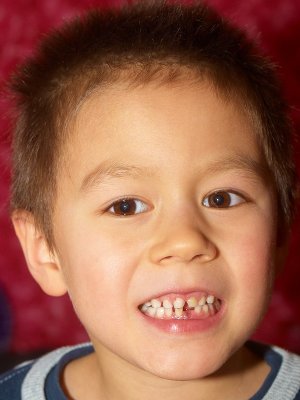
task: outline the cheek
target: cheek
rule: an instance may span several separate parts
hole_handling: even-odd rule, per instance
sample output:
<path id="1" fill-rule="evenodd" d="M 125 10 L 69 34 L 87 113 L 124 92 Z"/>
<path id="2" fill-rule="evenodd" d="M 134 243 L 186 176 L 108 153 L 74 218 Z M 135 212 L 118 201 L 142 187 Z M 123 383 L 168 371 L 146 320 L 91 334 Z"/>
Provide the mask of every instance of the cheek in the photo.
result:
<path id="1" fill-rule="evenodd" d="M 130 292 L 128 293 L 137 264 L 138 266 L 141 251 L 138 250 L 138 246 L 133 246 L 131 240 L 125 236 L 120 237 L 116 233 L 112 236 L 91 228 L 87 232 L 74 228 L 71 235 L 64 235 L 60 238 L 61 254 L 61 262 L 70 297 L 81 320 L 88 314 L 88 310 L 101 310 L 101 314 L 105 315 L 114 310 L 119 310 L 124 313 L 128 304 Z"/>
<path id="2" fill-rule="evenodd" d="M 227 244 L 226 260 L 230 270 L 230 284 L 234 289 L 234 293 L 238 293 L 236 307 L 244 314 L 248 312 L 250 317 L 251 313 L 256 314 L 258 317 L 264 313 L 269 301 L 274 279 L 274 259 L 276 251 L 276 237 L 273 224 L 270 221 L 258 220 L 253 222 L 246 228 L 241 228 Z"/>
<path id="3" fill-rule="evenodd" d="M 217 240 L 220 247 L 220 253 L 224 258 L 228 269 L 232 278 L 232 284 L 242 286 L 247 293 L 250 289 L 254 289 L 257 284 L 255 291 L 263 290 L 268 281 L 273 268 L 273 261 L 276 251 L 276 220 L 271 201 L 267 201 L 263 206 L 237 210 L 237 214 L 227 223 L 222 225 L 218 232 Z"/>

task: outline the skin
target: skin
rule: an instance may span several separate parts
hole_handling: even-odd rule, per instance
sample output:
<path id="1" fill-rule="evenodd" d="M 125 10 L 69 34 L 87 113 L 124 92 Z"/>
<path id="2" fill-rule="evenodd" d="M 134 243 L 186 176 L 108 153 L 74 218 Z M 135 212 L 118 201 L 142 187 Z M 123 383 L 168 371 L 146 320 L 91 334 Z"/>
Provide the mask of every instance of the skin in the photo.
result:
<path id="1" fill-rule="evenodd" d="M 85 327 L 95 348 L 96 353 L 70 363 L 65 370 L 61 381 L 70 399 L 149 399 L 154 397 L 168 399 L 245 399 L 256 393 L 269 371 L 269 367 L 244 346 L 264 315 L 270 297 L 274 273 L 279 264 L 281 249 L 276 243 L 277 221 L 274 191 L 266 176 L 258 170 L 251 170 L 244 165 L 229 165 L 228 159 L 250 159 L 263 168 L 264 161 L 250 120 L 237 104 L 224 100 L 205 82 L 192 83 L 184 81 L 162 86 L 151 84 L 129 89 L 118 83 L 84 102 L 74 124 L 58 180 L 58 193 L 53 219 L 56 248 L 54 254 L 49 252 L 43 234 L 34 230 L 34 222 L 30 215 L 21 212 L 14 214 L 13 221 L 32 274 L 46 292 L 52 295 L 69 294 L 79 318 Z M 137 307 L 158 293 L 204 287 L 216 292 L 223 302 L 223 313 L 218 323 L 208 330 L 176 335 L 157 329 L 142 319 Z M 208 195 L 220 189 L 235 193 L 233 206 L 220 209 L 203 205 Z M 129 216 L 115 216 L 112 203 L 125 196 L 137 199 L 140 212 Z M 127 170 L 116 176 L 98 176 L 104 166 L 119 165 L 134 165 L 148 170 L 138 173 Z"/>

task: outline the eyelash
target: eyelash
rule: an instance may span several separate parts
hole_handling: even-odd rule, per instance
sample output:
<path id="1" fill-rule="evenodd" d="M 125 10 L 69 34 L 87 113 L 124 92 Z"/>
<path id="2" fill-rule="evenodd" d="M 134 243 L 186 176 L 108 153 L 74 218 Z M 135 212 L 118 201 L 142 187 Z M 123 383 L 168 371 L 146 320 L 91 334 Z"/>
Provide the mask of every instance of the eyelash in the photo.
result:
<path id="1" fill-rule="evenodd" d="M 246 197 L 241 194 L 237 192 L 230 190 L 218 190 L 209 194 L 203 199 L 202 204 L 204 206 L 210 208 L 225 209 L 235 207 L 243 203 L 247 202 Z M 222 203 L 222 200 L 226 202 L 227 200 L 227 205 L 225 202 L 225 205 L 221 203 L 218 205 L 216 204 L 217 200 L 217 196 L 219 196 L 219 199 Z M 212 196 L 215 196 L 215 206 L 212 205 L 213 201 L 213 200 L 209 201 Z M 228 201 L 230 201 L 230 204 L 228 204 Z M 235 204 L 231 203 L 235 202 Z M 221 197 L 222 195 L 223 199 Z"/>
<path id="2" fill-rule="evenodd" d="M 141 200 L 129 197 L 125 197 L 113 202 L 105 211 L 114 215 L 121 216 L 128 216 L 135 215 L 134 213 L 130 214 L 126 214 L 126 212 L 124 211 L 120 213 L 118 213 L 110 211 L 110 210 L 119 205 L 120 207 L 123 203 L 124 206 L 127 202 L 128 204 L 130 201 L 143 203 L 145 206 L 145 203 Z M 135 214 L 140 214 L 141 212 L 145 212 L 145 211 L 143 208 L 143 210 Z M 147 205 L 146 208 L 148 208 Z M 144 208 L 146 207 L 142 207 Z"/>
<path id="3" fill-rule="evenodd" d="M 218 190 L 209 194 L 203 199 L 202 204 L 203 206 L 208 208 L 225 209 L 235 207 L 243 203 L 247 202 L 244 196 L 234 191 L 228 190 Z M 115 201 L 106 208 L 105 212 L 118 216 L 130 216 L 142 213 L 148 210 L 149 207 L 141 200 L 131 197 L 126 197 Z M 126 209 L 120 212 L 112 211 L 115 207 L 124 205 L 130 202 L 139 203 L 143 203 L 142 207 L 136 207 L 132 213 L 127 214 Z M 215 199 L 211 198 L 215 195 Z M 135 211 L 139 208 L 138 212 Z M 231 204 L 234 202 L 236 204 Z M 219 202 L 219 205 L 216 203 Z"/>

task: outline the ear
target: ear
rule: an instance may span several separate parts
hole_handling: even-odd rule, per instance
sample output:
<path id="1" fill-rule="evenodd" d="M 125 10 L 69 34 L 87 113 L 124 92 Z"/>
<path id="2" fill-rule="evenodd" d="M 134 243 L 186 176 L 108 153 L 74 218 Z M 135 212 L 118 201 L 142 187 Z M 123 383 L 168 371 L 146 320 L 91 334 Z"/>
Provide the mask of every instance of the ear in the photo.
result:
<path id="1" fill-rule="evenodd" d="M 57 255 L 50 251 L 45 237 L 36 226 L 34 219 L 31 213 L 24 210 L 17 210 L 13 212 L 12 221 L 16 234 L 20 242 L 29 270 L 33 277 L 45 293 L 54 296 L 60 296 L 66 293 L 67 289 L 61 267 Z"/>

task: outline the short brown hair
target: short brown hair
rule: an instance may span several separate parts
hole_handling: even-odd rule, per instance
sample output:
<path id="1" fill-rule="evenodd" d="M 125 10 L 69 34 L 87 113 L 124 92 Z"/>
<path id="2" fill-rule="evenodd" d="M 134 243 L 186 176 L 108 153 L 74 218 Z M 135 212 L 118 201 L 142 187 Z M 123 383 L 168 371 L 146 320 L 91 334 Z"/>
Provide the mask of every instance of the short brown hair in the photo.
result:
<path id="1" fill-rule="evenodd" d="M 256 45 L 249 41 L 245 34 L 222 18 L 210 8 L 198 2 L 194 5 L 170 4 L 164 1 L 147 1 L 116 9 L 95 9 L 68 23 L 52 33 L 42 41 L 35 56 L 24 64 L 12 78 L 11 85 L 17 103 L 17 117 L 13 143 L 13 171 L 11 209 L 28 209 L 33 215 L 37 225 L 44 233 L 50 247 L 54 245 L 51 220 L 56 193 L 56 185 L 59 161 L 67 131 L 66 127 L 77 107 L 92 90 L 120 78 L 121 72 L 128 71 L 131 81 L 142 82 L 161 79 L 171 81 L 186 68 L 201 76 L 207 78 L 224 93 L 237 94 L 257 118 L 260 128 L 259 139 L 277 192 L 280 215 L 286 228 L 292 220 L 295 198 L 295 170 L 292 153 L 291 127 L 287 115 L 287 107 L 283 99 L 273 65 L 257 51 Z"/>

